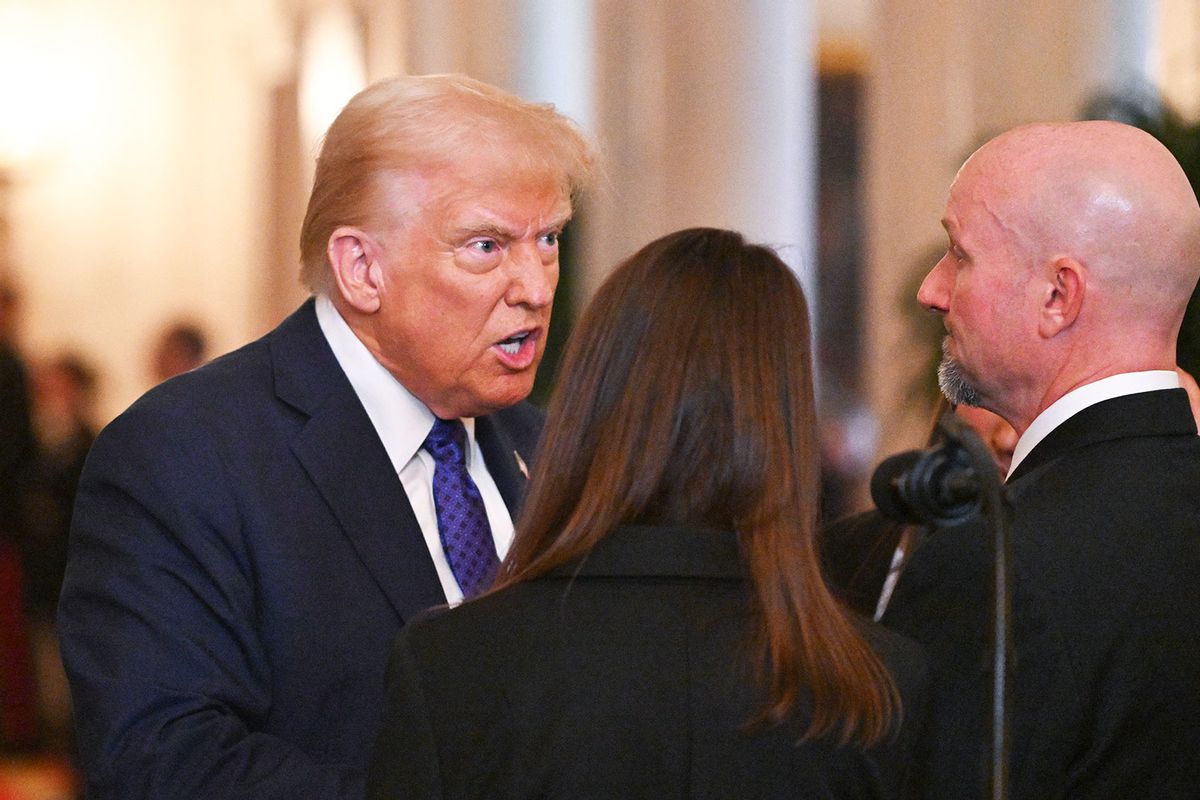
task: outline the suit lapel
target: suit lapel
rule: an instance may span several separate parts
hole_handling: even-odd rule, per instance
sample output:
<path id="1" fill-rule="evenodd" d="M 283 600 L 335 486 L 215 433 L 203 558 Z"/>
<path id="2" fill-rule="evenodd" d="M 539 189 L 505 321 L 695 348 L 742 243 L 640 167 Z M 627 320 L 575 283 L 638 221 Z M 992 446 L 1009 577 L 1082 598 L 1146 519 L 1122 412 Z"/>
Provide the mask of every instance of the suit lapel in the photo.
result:
<path id="1" fill-rule="evenodd" d="M 521 454 L 515 443 L 497 422 L 494 417 L 478 417 L 476 421 L 476 438 L 488 469 L 509 511 L 511 517 L 516 520 L 528 480 L 526 463 L 530 460 L 531 454 Z"/>
<path id="2" fill-rule="evenodd" d="M 277 392 L 281 399 L 310 416 L 292 443 L 292 451 L 313 481 L 366 568 L 402 619 L 446 600 L 418 523 L 402 486 L 367 415 L 321 333 L 310 301 L 280 327 L 271 344 Z"/>
<path id="3" fill-rule="evenodd" d="M 364 410 L 352 394 L 349 402 L 332 403 L 311 419 L 301 435 L 293 443 L 293 451 L 319 489 L 366 568 L 403 620 L 428 607 L 446 601 L 417 520 L 402 486 Z"/>
<path id="4" fill-rule="evenodd" d="M 1101 442 L 1134 436 L 1177 435 L 1195 435 L 1197 431 L 1185 391 L 1180 388 L 1136 393 L 1106 400 L 1085 408 L 1062 423 L 1033 448 L 1005 483 L 1011 484 L 1067 452 Z"/>

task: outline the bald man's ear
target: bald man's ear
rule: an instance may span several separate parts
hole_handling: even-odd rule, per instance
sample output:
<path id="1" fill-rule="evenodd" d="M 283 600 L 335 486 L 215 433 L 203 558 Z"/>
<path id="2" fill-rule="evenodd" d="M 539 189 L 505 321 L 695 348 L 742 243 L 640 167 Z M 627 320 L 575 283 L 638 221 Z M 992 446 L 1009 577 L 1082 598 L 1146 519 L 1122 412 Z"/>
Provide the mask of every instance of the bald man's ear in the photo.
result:
<path id="1" fill-rule="evenodd" d="M 335 287 L 343 300 L 352 308 L 364 314 L 374 313 L 380 306 L 380 270 L 375 258 L 376 247 L 371 239 L 360 230 L 349 227 L 342 227 L 335 230 L 329 240 L 327 255 L 332 268 Z"/>
<path id="2" fill-rule="evenodd" d="M 1075 323 L 1080 313 L 1086 288 L 1086 271 L 1082 264 L 1072 258 L 1060 257 L 1049 265 L 1049 282 L 1046 287 L 1043 304 L 1040 309 L 1038 330 L 1041 336 L 1048 339 L 1069 328 Z"/>

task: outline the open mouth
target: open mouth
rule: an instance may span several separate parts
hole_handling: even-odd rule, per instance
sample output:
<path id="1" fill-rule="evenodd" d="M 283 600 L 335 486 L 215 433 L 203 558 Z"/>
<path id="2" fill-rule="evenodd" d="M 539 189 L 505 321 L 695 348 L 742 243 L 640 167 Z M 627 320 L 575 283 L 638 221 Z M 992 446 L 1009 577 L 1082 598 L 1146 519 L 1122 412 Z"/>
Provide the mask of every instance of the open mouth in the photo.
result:
<path id="1" fill-rule="evenodd" d="M 526 331 L 511 336 L 499 342 L 497 346 L 507 354 L 515 356 L 519 351 L 523 343 L 529 337 L 530 332 Z"/>

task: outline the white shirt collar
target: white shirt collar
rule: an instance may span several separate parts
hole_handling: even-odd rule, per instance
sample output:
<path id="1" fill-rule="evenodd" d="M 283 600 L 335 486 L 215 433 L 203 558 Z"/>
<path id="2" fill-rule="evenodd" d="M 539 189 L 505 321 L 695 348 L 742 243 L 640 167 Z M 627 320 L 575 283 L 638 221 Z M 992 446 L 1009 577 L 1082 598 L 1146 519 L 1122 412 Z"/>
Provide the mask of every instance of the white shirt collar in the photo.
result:
<path id="1" fill-rule="evenodd" d="M 344 320 L 326 294 L 316 296 L 316 313 L 319 325 L 335 356 L 367 413 L 388 454 L 394 469 L 399 473 L 421 447 L 434 422 L 434 414 L 377 361 Z M 474 438 L 474 418 L 462 418 L 470 440 Z"/>
<path id="2" fill-rule="evenodd" d="M 1057 400 L 1039 414 L 1019 439 L 1014 450 L 1008 476 L 1013 474 L 1023 459 L 1052 431 L 1075 414 L 1090 406 L 1105 400 L 1132 394 L 1180 387 L 1178 375 L 1172 370 L 1152 370 L 1113 375 L 1074 389 Z"/>

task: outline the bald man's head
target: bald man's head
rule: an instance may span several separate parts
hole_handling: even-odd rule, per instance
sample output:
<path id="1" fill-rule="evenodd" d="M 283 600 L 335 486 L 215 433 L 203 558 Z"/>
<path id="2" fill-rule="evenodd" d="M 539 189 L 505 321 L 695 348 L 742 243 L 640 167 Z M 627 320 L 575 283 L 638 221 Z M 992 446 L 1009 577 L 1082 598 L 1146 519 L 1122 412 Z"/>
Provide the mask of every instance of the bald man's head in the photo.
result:
<path id="1" fill-rule="evenodd" d="M 1185 306 L 1200 273 L 1200 206 L 1179 164 L 1161 144 L 1140 130 L 1111 121 L 1027 125 L 1000 135 L 983 146 L 964 164 L 952 186 L 943 222 L 950 240 L 947 254 L 928 275 L 917 297 L 926 307 L 943 314 L 948 333 L 942 385 L 953 401 L 983 405 L 1006 417 L 1018 430 L 1058 396 L 1081 384 L 1118 372 L 1173 367 L 1175 342 Z"/>
<path id="2" fill-rule="evenodd" d="M 1107 120 L 1059 124 L 1037 124 L 1020 127 L 999 136 L 982 146 L 964 165 L 955 183 L 980 179 L 997 211 L 1006 217 L 1015 238 L 1031 260 L 1038 261 L 1064 255 L 1076 258 L 1089 269 L 1094 288 L 1111 288 L 1114 302 L 1129 301 L 1175 327 L 1200 273 L 1200 205 L 1180 165 L 1160 142 L 1137 128 Z"/>

